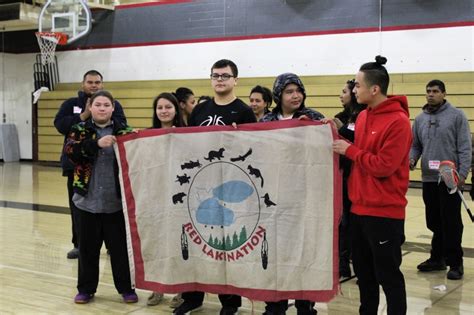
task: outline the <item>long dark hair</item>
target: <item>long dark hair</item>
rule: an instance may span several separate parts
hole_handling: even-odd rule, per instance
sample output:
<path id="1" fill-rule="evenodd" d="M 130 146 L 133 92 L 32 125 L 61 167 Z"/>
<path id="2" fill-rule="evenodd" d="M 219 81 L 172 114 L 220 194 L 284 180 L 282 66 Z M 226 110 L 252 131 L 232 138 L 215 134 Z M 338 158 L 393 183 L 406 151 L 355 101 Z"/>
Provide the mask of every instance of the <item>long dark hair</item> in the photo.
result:
<path id="1" fill-rule="evenodd" d="M 181 102 L 186 103 L 188 99 L 191 95 L 194 95 L 193 91 L 191 89 L 184 87 L 180 87 L 172 94 L 177 98 L 178 102 Z"/>
<path id="2" fill-rule="evenodd" d="M 177 98 L 171 93 L 165 92 L 160 94 L 154 99 L 153 104 L 153 128 L 162 128 L 161 122 L 158 118 L 156 114 L 156 110 L 159 99 L 163 98 L 169 101 L 174 105 L 176 113 L 174 118 L 173 121 L 173 126 L 177 127 L 181 127 L 185 125 L 184 124 L 181 116 Z"/>
<path id="3" fill-rule="evenodd" d="M 355 79 L 353 79 L 346 82 L 347 85 L 350 90 L 351 100 L 349 106 L 348 106 L 350 110 L 350 114 L 348 122 L 351 123 L 355 123 L 356 120 L 358 116 L 361 111 L 367 108 L 367 104 L 358 104 L 356 96 L 353 90 L 355 86 Z"/>
<path id="4" fill-rule="evenodd" d="M 355 122 L 359 113 L 367 107 L 367 105 L 358 103 L 355 94 L 353 90 L 355 86 L 355 81 L 356 80 L 352 79 L 345 82 L 350 92 L 351 99 L 349 104 L 345 106 L 343 111 L 335 115 L 335 118 L 338 118 L 344 124 L 351 123 Z"/>

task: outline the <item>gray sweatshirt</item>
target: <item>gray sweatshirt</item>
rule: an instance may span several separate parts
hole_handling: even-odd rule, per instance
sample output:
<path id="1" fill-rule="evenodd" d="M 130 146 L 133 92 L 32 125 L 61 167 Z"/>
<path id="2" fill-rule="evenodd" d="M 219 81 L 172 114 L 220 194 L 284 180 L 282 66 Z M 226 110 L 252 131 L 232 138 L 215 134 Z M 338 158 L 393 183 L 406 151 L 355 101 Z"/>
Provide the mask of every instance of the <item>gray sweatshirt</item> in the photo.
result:
<path id="1" fill-rule="evenodd" d="M 410 153 L 410 159 L 417 161 L 421 157 L 422 182 L 437 182 L 439 174 L 438 170 L 439 162 L 446 160 L 450 160 L 456 164 L 458 173 L 464 178 L 466 178 L 470 169 L 472 156 L 471 137 L 468 121 L 463 111 L 454 107 L 447 100 L 435 111 L 430 113 L 426 108 L 426 104 L 423 108 L 423 112 L 416 117 L 412 127 L 413 137 L 413 141 Z"/>

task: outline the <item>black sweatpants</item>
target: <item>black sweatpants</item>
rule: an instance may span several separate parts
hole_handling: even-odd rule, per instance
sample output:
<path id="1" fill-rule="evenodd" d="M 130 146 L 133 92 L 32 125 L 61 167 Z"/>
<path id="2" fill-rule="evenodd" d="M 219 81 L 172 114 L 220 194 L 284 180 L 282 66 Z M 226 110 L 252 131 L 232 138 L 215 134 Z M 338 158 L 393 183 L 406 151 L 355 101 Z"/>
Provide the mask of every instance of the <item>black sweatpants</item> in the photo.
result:
<path id="1" fill-rule="evenodd" d="M 461 199 L 457 193 L 449 194 L 447 187 L 442 181 L 439 185 L 437 182 L 423 182 L 423 198 L 425 205 L 425 212 L 426 224 L 429 230 L 433 231 L 431 254 L 431 259 L 438 261 L 444 261 L 446 258 L 446 263 L 452 267 L 459 267 L 463 262 L 463 252 L 461 244 L 462 242 L 463 226 L 461 214 Z"/>
<path id="2" fill-rule="evenodd" d="M 223 308 L 232 307 L 233 307 L 237 308 L 241 306 L 241 302 L 242 302 L 241 296 L 236 295 L 220 294 L 218 296 Z M 193 305 L 200 305 L 203 303 L 204 297 L 204 292 L 196 291 L 192 291 L 194 292 L 185 292 L 181 295 L 184 301 Z"/>
<path id="3" fill-rule="evenodd" d="M 73 190 L 74 172 L 72 171 L 67 171 L 67 181 L 68 199 L 71 216 L 72 224 L 72 242 L 75 248 L 79 248 L 78 239 L 78 233 L 79 227 L 78 229 L 79 221 L 79 211 L 73 202 L 72 199 L 74 193 Z"/>
<path id="4" fill-rule="evenodd" d="M 351 214 L 351 223 L 352 257 L 355 273 L 358 279 L 358 283 L 360 294 L 360 306 L 359 310 L 360 314 L 365 314 L 376 315 L 379 303 L 379 285 L 383 287 L 387 302 L 387 315 L 393 315 L 406 314 L 407 309 L 406 294 L 404 276 L 400 270 L 400 266 L 402 261 L 401 250 L 401 246 L 405 240 L 404 231 L 404 220 L 369 216 L 362 216 Z"/>
<path id="5" fill-rule="evenodd" d="M 120 293 L 128 293 L 132 291 L 126 240 L 126 236 L 124 216 L 122 211 L 109 214 L 100 213 L 96 214 L 79 209 L 80 224 L 79 237 L 80 248 L 79 246 L 78 282 L 77 287 L 79 292 L 92 294 L 96 292 L 99 279 L 99 268 L 100 250 L 104 241 L 110 252 L 110 256 L 113 278 L 116 289 Z"/>

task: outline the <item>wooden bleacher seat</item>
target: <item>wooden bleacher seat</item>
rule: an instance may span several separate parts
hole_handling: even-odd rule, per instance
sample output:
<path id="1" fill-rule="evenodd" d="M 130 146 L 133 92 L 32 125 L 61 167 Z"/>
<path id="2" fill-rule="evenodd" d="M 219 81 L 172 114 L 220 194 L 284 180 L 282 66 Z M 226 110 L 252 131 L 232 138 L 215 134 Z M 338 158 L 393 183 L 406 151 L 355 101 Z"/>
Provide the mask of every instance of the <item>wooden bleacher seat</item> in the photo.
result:
<path id="1" fill-rule="evenodd" d="M 425 86 L 428 81 L 436 78 L 445 81 L 447 90 L 447 98 L 451 103 L 465 112 L 469 120 L 471 131 L 474 131 L 474 72 L 454 72 L 450 73 L 430 73 L 392 74 L 389 94 L 400 94 L 407 95 L 410 107 L 411 121 L 421 112 L 421 108 L 425 103 Z M 189 80 L 168 80 L 113 82 L 105 82 L 104 86 L 121 102 L 130 125 L 136 128 L 147 128 L 151 125 L 152 117 L 152 101 L 160 92 L 172 91 L 181 86 L 190 87 L 197 97 L 203 95 L 213 95 L 209 79 L 193 79 Z M 53 120 L 58 110 L 63 101 L 76 95 L 81 86 L 81 83 L 60 83 L 55 91 L 43 93 L 38 104 L 38 160 L 43 161 L 58 161 L 62 149 L 63 137 L 54 129 Z M 338 96 L 345 82 L 353 77 L 353 75 L 336 75 L 334 76 L 305 76 L 301 77 L 305 85 L 307 96 L 306 103 L 308 107 L 316 109 L 327 117 L 332 117 L 343 109 Z M 272 88 L 274 77 L 262 77 L 260 78 L 239 78 L 235 93 L 240 98 L 247 102 L 250 90 L 257 84 Z M 422 172 L 418 169 L 410 173 L 411 180 L 420 181 Z"/>

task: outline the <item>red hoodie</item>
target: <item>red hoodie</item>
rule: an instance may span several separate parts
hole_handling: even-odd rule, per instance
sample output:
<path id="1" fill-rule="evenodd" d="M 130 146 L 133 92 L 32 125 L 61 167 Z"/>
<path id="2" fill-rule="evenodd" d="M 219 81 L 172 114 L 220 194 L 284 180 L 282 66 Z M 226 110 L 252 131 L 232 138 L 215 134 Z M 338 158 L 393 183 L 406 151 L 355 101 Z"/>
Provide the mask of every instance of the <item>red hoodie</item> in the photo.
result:
<path id="1" fill-rule="evenodd" d="M 403 96 L 389 96 L 386 100 L 373 109 L 368 108 L 360 113 L 357 119 L 355 127 L 355 139 L 354 144 L 350 145 L 346 152 L 346 156 L 354 161 L 349 179 L 348 190 L 352 205 L 351 212 L 358 215 L 362 215 L 400 219 L 405 219 L 405 208 L 407 204 L 406 194 L 409 182 L 409 155 L 412 139 L 407 98 Z"/>

